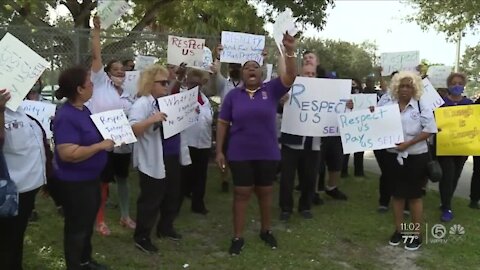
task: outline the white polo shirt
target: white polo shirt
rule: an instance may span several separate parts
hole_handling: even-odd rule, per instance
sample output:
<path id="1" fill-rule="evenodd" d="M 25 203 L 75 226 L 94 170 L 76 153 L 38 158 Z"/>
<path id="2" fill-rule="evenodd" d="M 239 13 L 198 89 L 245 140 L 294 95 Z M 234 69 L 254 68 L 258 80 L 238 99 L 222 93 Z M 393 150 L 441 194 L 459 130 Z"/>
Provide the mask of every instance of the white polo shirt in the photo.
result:
<path id="1" fill-rule="evenodd" d="M 144 132 L 142 136 L 138 136 L 133 148 L 133 166 L 143 173 L 155 179 L 161 179 L 165 178 L 165 167 L 163 157 L 163 148 L 161 136 L 161 128 L 154 129 L 154 125 L 152 125 Z M 129 116 L 129 121 L 131 125 L 141 122 L 149 117 L 158 111 L 155 105 L 155 100 L 151 95 L 138 98 L 131 108 Z"/>
<path id="2" fill-rule="evenodd" d="M 312 137 L 312 149 L 308 149 L 311 150 L 316 151 L 320 151 L 321 141 L 321 137 Z M 303 137 L 301 145 L 297 145 L 285 144 L 286 147 L 296 150 L 304 150 L 305 143 L 306 137 Z"/>
<path id="3" fill-rule="evenodd" d="M 200 92 L 204 104 L 202 105 L 198 103 L 199 107 L 199 115 L 198 122 L 188 128 L 184 131 L 185 139 L 188 146 L 203 149 L 211 148 L 212 144 L 212 131 L 213 113 L 211 105 L 208 99 L 204 94 Z"/>
<path id="4" fill-rule="evenodd" d="M 3 149 L 4 154 L 11 179 L 16 183 L 18 192 L 22 193 L 30 191 L 40 187 L 46 182 L 46 159 L 43 141 L 43 133 L 41 128 L 36 122 L 32 120 L 26 115 L 21 107 L 15 112 L 7 108 L 5 111 L 5 139 Z"/>

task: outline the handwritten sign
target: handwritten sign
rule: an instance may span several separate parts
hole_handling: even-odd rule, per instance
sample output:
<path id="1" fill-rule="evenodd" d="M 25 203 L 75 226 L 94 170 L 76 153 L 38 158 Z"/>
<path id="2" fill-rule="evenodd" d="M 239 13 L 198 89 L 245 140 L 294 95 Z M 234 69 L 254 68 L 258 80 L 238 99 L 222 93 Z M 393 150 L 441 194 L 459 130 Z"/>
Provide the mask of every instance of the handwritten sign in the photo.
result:
<path id="1" fill-rule="evenodd" d="M 130 94 L 130 96 L 134 96 L 136 95 L 138 91 L 137 87 L 138 81 L 140 77 L 140 71 L 126 71 L 125 74 L 125 79 L 123 85 L 123 90 Z"/>
<path id="2" fill-rule="evenodd" d="M 297 34 L 298 30 L 295 25 L 295 18 L 293 18 L 293 13 L 288 7 L 285 11 L 279 14 L 273 26 L 273 36 L 281 55 L 283 55 L 283 46 L 282 39 L 283 41 L 283 36 L 287 31 L 290 36 L 294 36 Z"/>
<path id="3" fill-rule="evenodd" d="M 163 130 L 164 138 L 166 139 L 175 135 L 186 129 L 198 121 L 198 114 L 196 111 L 198 107 L 198 87 L 193 88 L 193 89 L 173 95 L 162 97 L 158 99 L 160 110 L 161 111 L 167 114 L 167 120 L 163 124 Z"/>
<path id="4" fill-rule="evenodd" d="M 352 94 L 351 96 L 354 106 L 352 111 L 356 111 L 368 109 L 372 106 L 376 107 L 377 105 L 377 94 Z"/>
<path id="5" fill-rule="evenodd" d="M 211 71 L 211 67 L 213 64 L 213 56 L 211 51 L 208 47 L 204 46 L 203 59 L 201 66 L 190 66 L 193 68 L 197 69 L 211 73 L 213 73 L 212 69 Z"/>
<path id="6" fill-rule="evenodd" d="M 135 70 L 141 71 L 142 70 L 151 65 L 152 65 L 158 61 L 158 58 L 153 56 L 151 56 L 137 55 L 135 59 Z"/>
<path id="7" fill-rule="evenodd" d="M 120 0 L 98 0 L 97 8 L 98 10 L 98 16 L 100 17 L 101 25 L 101 29 L 106 29 L 110 27 L 113 23 L 131 9 L 131 7 L 126 1 Z"/>
<path id="8" fill-rule="evenodd" d="M 41 123 L 42 126 L 46 133 L 47 139 L 52 139 L 52 132 L 50 127 L 51 121 L 55 114 L 56 109 L 56 105 L 50 103 L 42 102 L 38 101 L 24 100 L 21 105 L 24 112 L 34 118 Z"/>
<path id="9" fill-rule="evenodd" d="M 273 64 L 266 64 L 267 73 L 264 82 L 267 82 L 271 80 L 273 71 Z"/>
<path id="10" fill-rule="evenodd" d="M 6 105 L 11 110 L 16 111 L 27 94 L 49 64 L 47 61 L 19 40 L 9 33 L 6 33 L 2 40 L 0 42 L 0 58 L 1 62 L 0 67 L 0 89 L 6 89 L 11 93 L 11 98 Z"/>
<path id="11" fill-rule="evenodd" d="M 113 110 L 107 111 L 100 113 L 94 114 L 90 116 L 99 131 L 104 139 L 109 139 L 113 140 L 116 146 L 120 146 L 123 144 L 128 144 L 136 142 L 137 140 L 135 136 L 127 118 L 123 110 L 119 109 L 120 110 Z"/>
<path id="12" fill-rule="evenodd" d="M 222 31 L 221 38 L 221 43 L 223 47 L 222 55 L 221 53 L 220 57 L 220 61 L 228 63 L 238 63 L 243 64 L 250 60 L 254 60 L 263 66 L 263 59 L 262 52 L 265 46 L 265 36 L 234 32 Z"/>
<path id="13" fill-rule="evenodd" d="M 448 77 L 452 72 L 453 68 L 452 66 L 429 66 L 427 74 L 429 79 L 432 85 L 436 88 L 447 88 L 447 83 L 446 81 Z"/>
<path id="14" fill-rule="evenodd" d="M 480 116 L 480 105 L 466 105 L 464 106 L 452 106 L 439 108 L 435 110 L 435 115 L 437 126 L 439 130 L 437 137 L 437 155 L 444 156 L 480 156 L 480 129 L 478 123 Z"/>
<path id="15" fill-rule="evenodd" d="M 373 150 L 385 149 L 389 148 L 396 147 L 395 143 L 400 143 L 404 141 L 403 132 L 400 113 L 397 105 L 389 105 L 376 108 L 373 113 L 368 109 L 345 113 L 338 115 L 338 123 L 340 130 L 344 154 Z"/>
<path id="16" fill-rule="evenodd" d="M 382 53 L 381 56 L 381 63 L 382 71 L 381 76 L 389 76 L 392 72 L 397 71 L 415 71 L 420 62 L 419 51 L 408 51 L 406 52 Z"/>
<path id="17" fill-rule="evenodd" d="M 281 131 L 290 134 L 304 136 L 318 136 L 322 137 L 337 136 L 340 134 L 338 128 L 337 114 L 346 112 L 346 101 L 350 99 L 351 85 L 351 80 L 323 79 L 303 77 L 297 77 L 291 89 L 289 100 L 284 104 Z"/>
<path id="18" fill-rule="evenodd" d="M 445 103 L 443 99 L 438 93 L 431 83 L 428 78 L 424 78 L 423 81 L 424 88 L 423 90 L 423 94 L 421 98 L 421 101 L 425 103 L 427 106 L 431 106 L 432 110 L 441 106 Z"/>
<path id="19" fill-rule="evenodd" d="M 192 67 L 201 67 L 203 63 L 204 59 L 204 52 L 205 40 L 203 39 L 188 38 L 168 35 L 167 60 L 168 64 L 176 65 L 179 66 L 183 62 Z"/>

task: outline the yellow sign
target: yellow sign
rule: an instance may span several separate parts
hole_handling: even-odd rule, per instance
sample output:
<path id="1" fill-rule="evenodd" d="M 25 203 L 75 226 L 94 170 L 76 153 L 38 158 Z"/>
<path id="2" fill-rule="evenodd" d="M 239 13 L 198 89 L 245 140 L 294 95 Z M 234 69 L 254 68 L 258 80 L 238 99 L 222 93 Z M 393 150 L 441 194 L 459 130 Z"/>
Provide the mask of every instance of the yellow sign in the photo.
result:
<path id="1" fill-rule="evenodd" d="M 438 108 L 435 112 L 436 121 L 439 131 L 437 135 L 437 155 L 442 156 L 453 156 L 457 155 L 466 156 L 480 156 L 480 105 L 467 105 L 463 106 L 451 106 Z"/>

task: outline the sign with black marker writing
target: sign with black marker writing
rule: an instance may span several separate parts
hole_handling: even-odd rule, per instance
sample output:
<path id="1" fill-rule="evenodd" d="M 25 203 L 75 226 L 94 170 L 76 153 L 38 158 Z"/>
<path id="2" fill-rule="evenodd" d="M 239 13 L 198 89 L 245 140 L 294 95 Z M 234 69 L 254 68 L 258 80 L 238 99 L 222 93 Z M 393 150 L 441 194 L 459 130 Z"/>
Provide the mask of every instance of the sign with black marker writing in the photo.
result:
<path id="1" fill-rule="evenodd" d="M 109 139 L 114 140 L 115 146 L 119 146 L 123 144 L 128 144 L 136 142 L 137 140 L 135 136 L 127 118 L 123 110 L 119 109 L 120 110 L 113 110 L 107 111 L 100 113 L 94 114 L 90 116 L 92 120 L 104 139 Z"/>
<path id="2" fill-rule="evenodd" d="M 56 105 L 50 103 L 42 102 L 38 101 L 24 100 L 21 105 L 24 112 L 34 118 L 41 123 L 42 126 L 46 133 L 47 139 L 52 138 L 52 132 L 50 128 L 51 121 L 55 114 L 56 109 Z"/>

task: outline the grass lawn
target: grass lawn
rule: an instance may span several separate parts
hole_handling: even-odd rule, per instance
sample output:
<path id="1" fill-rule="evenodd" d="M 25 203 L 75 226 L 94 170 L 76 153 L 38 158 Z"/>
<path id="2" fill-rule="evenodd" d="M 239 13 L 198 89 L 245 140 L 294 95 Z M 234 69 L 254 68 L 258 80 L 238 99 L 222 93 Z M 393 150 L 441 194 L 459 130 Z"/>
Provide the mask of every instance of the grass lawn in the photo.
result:
<path id="1" fill-rule="evenodd" d="M 296 213 L 287 224 L 278 221 L 278 184 L 275 184 L 275 194 L 273 212 L 273 230 L 279 242 L 279 248 L 273 251 L 267 248 L 259 238 L 259 215 L 256 200 L 251 200 L 245 234 L 246 247 L 240 256 L 230 257 L 227 252 L 232 234 L 231 215 L 231 194 L 220 193 L 220 183 L 216 168 L 210 168 L 206 199 L 206 204 L 210 212 L 206 217 L 190 213 L 188 200 L 185 201 L 183 209 L 176 223 L 177 230 L 183 235 L 184 239 L 178 242 L 152 237 L 160 251 L 158 255 L 148 255 L 141 252 L 134 247 L 132 238 L 133 232 L 123 228 L 118 224 L 119 209 L 107 209 L 107 220 L 113 233 L 110 237 L 102 237 L 95 233 L 93 241 L 95 258 L 100 262 L 107 264 L 113 269 L 309 269 L 480 269 L 480 211 L 467 208 L 467 200 L 454 199 L 455 218 L 451 224 L 445 224 L 448 231 L 452 224 L 461 224 L 465 229 L 465 233 L 462 237 L 447 236 L 447 243 L 424 243 L 420 251 L 414 252 L 405 251 L 402 247 L 390 247 L 387 242 L 393 230 L 391 211 L 382 215 L 376 212 L 378 187 L 377 175 L 368 174 L 366 178 L 345 178 L 340 188 L 350 197 L 347 202 L 333 201 L 322 194 L 326 204 L 313 208 L 314 220 L 304 220 Z M 63 252 L 63 221 L 56 213 L 51 200 L 38 195 L 37 206 L 40 217 L 39 221 L 29 225 L 25 239 L 24 264 L 27 270 L 47 270 L 64 269 Z M 425 219 L 429 227 L 439 222 L 439 194 L 430 190 L 425 199 Z M 132 194 L 131 199 L 132 217 L 135 217 L 135 202 L 138 190 L 137 173 L 132 173 L 130 177 Z M 116 197 L 116 189 L 114 185 L 111 191 L 112 196 Z"/>

